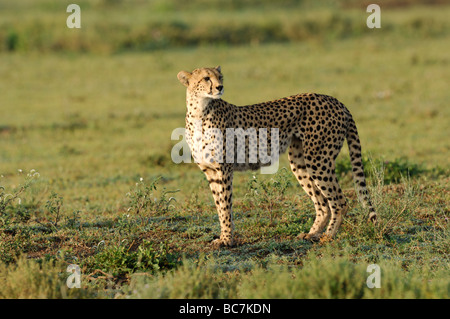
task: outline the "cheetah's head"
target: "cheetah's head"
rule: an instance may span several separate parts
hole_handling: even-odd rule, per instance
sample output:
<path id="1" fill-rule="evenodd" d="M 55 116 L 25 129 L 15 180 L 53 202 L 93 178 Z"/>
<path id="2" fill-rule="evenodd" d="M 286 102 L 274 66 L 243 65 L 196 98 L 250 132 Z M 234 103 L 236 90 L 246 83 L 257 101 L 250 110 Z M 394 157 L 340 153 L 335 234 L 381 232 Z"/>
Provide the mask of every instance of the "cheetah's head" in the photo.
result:
<path id="1" fill-rule="evenodd" d="M 223 78 L 220 66 L 213 68 L 204 68 L 196 69 L 190 73 L 185 71 L 180 71 L 177 76 L 179 80 L 183 85 L 187 87 L 189 93 L 193 94 L 198 97 L 202 98 L 219 99 L 222 95 L 224 91 L 223 86 Z"/>

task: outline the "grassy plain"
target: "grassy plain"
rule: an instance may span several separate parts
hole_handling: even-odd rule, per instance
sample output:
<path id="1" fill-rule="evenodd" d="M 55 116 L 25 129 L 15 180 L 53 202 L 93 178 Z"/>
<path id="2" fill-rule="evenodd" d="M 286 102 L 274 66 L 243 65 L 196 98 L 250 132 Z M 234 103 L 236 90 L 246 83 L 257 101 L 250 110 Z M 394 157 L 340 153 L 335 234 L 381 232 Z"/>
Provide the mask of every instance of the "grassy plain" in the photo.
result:
<path id="1" fill-rule="evenodd" d="M 0 257 L 0 297 L 232 297 L 239 297 L 444 298 L 449 296 L 449 148 L 449 38 L 448 7 L 410 7 L 386 10 L 384 30 L 365 30 L 366 10 L 337 8 L 333 1 L 330 7 L 295 7 L 295 1 L 287 1 L 286 9 L 267 7 L 228 8 L 222 12 L 215 7 L 199 11 L 200 1 L 177 11 L 178 1 L 155 2 L 151 10 L 143 4 L 125 10 L 119 1 L 99 1 L 90 6 L 84 3 L 82 30 L 67 30 L 64 25 L 67 14 L 45 0 L 32 5 L 43 15 L 32 14 L 27 6 L 10 5 L 21 13 L 22 23 L 14 22 L 5 15 L 0 70 L 1 106 L 0 113 Z M 285 168 L 274 176 L 264 176 L 251 172 L 236 174 L 234 206 L 238 245 L 234 248 L 215 251 L 208 244 L 220 232 L 215 209 L 205 178 L 195 164 L 173 164 L 169 152 L 177 142 L 170 139 L 173 129 L 184 126 L 185 91 L 176 78 L 177 71 L 221 64 L 225 77 L 225 99 L 240 106 L 303 92 L 316 92 L 336 96 L 350 109 L 358 125 L 374 200 L 382 221 L 374 228 L 366 224 L 351 183 L 346 146 L 338 159 L 339 176 L 352 210 L 334 242 L 313 244 L 296 239 L 297 233 L 308 230 L 314 218 L 313 204 Z M 195 31 L 203 41 L 182 44 L 176 34 L 164 43 L 136 36 L 159 21 L 161 33 L 176 22 L 187 35 Z M 222 26 L 233 25 L 230 30 L 219 29 L 219 34 L 240 31 L 239 26 L 254 25 L 255 34 L 235 40 L 227 38 L 209 45 L 209 28 L 216 20 Z M 368 263 L 379 263 L 386 273 L 386 285 L 377 292 L 365 287 Z M 69 263 L 81 265 L 83 290 L 65 290 L 64 267 Z M 137 40 L 126 47 L 126 31 L 116 33 L 123 25 Z M 301 22 L 317 21 L 306 34 L 296 34 L 307 27 Z M 43 277 L 33 262 L 39 260 L 41 269 L 49 269 Z M 190 22 L 187 14 L 193 14 L 199 22 Z M 269 9 L 275 9 L 268 22 L 266 18 Z M 36 23 L 43 29 L 32 34 Z M 344 22 L 350 27 L 338 32 Z M 285 157 L 279 166 L 288 167 Z M 272 33 L 281 28 L 285 33 Z"/>

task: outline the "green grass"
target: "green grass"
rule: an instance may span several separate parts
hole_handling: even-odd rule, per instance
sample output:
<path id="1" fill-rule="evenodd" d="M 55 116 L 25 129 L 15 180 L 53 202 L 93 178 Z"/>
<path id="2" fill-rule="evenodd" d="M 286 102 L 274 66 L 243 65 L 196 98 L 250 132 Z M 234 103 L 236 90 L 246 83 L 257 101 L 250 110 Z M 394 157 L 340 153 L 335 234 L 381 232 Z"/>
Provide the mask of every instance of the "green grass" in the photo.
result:
<path id="1" fill-rule="evenodd" d="M 284 8 L 265 1 L 262 7 L 232 1 L 220 12 L 220 3 L 203 10 L 201 0 L 184 4 L 174 1 L 129 6 L 113 1 L 81 2 L 83 31 L 65 29 L 65 6 L 43 1 L 2 4 L 0 40 L 2 102 L 0 118 L 0 298 L 130 298 L 161 297 L 224 298 L 331 298 L 449 298 L 449 232 L 448 219 L 449 187 L 448 92 L 449 6 L 387 8 L 382 13 L 382 29 L 369 32 L 364 27 L 366 13 L 352 1 L 325 7 L 287 1 Z M 354 190 L 346 145 L 338 158 L 337 173 L 351 209 L 334 241 L 313 244 L 296 239 L 298 233 L 308 231 L 314 221 L 314 206 L 289 172 L 287 156 L 282 157 L 279 173 L 270 177 L 253 172 L 237 173 L 234 180 L 234 213 L 238 246 L 216 251 L 208 245 L 219 233 L 218 218 L 206 180 L 195 164 L 173 164 L 169 154 L 176 142 L 169 139 L 173 129 L 184 126 L 185 90 L 176 79 L 177 71 L 221 64 L 225 77 L 225 99 L 240 106 L 304 92 L 316 92 L 336 96 L 350 109 L 358 126 L 371 193 L 381 220 L 375 227 L 368 225 Z M 187 24 L 188 33 L 199 38 L 198 42 L 183 43 L 174 38 L 156 47 L 138 34 L 158 25 L 168 32 L 175 22 Z M 365 288 L 366 269 L 369 263 L 379 263 L 383 273 L 381 291 Z M 74 263 L 81 267 L 83 290 L 66 290 L 66 265 Z M 288 30 L 304 31 L 308 22 L 313 29 L 297 38 Z M 265 39 L 252 41 L 253 34 L 239 32 L 246 27 Z M 21 21 L 13 20 L 7 10 L 20 12 Z M 135 45 L 125 48 L 122 41 L 132 38 Z M 220 35 L 217 41 L 206 40 L 215 32 Z M 334 29 L 348 22 L 348 30 Z M 225 38 L 229 31 L 237 41 Z M 211 28 L 218 19 L 219 31 Z"/>
<path id="2" fill-rule="evenodd" d="M 238 270 L 230 271 L 214 261 L 200 261 L 196 264 L 189 262 L 164 277 L 154 278 L 135 276 L 126 292 L 124 297 L 131 298 L 248 298 L 264 299 L 291 298 L 297 299 L 312 298 L 370 299 L 377 298 L 447 298 L 450 289 L 449 282 L 440 281 L 435 278 L 423 278 L 423 271 L 414 270 L 407 273 L 403 270 L 399 261 L 383 261 L 379 265 L 382 270 L 383 281 L 380 288 L 369 289 L 366 283 L 368 275 L 367 268 L 368 264 L 351 262 L 352 257 L 344 252 L 337 255 L 326 249 L 322 255 L 311 253 L 304 257 L 304 267 L 289 267 L 271 262 L 264 266 L 249 264 Z"/>

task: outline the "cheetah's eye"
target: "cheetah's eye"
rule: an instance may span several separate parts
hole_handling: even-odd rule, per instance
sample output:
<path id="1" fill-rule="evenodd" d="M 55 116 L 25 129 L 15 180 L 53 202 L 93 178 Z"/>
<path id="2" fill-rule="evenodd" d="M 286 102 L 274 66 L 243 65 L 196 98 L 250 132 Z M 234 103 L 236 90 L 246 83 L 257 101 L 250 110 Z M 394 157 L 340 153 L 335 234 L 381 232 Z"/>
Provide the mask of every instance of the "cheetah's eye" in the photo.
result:
<path id="1" fill-rule="evenodd" d="M 209 81 L 210 79 L 210 77 L 204 77 L 205 82 L 206 81 Z"/>

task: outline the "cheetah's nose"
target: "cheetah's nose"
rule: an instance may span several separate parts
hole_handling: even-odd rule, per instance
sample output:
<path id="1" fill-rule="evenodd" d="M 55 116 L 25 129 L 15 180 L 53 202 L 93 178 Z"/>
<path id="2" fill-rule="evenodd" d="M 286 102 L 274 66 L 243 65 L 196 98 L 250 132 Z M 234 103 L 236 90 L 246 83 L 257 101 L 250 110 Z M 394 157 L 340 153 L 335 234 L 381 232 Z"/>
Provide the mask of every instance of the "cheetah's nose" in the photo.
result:
<path id="1" fill-rule="evenodd" d="M 218 86 L 215 88 L 219 91 L 222 91 L 223 87 L 222 85 Z"/>

